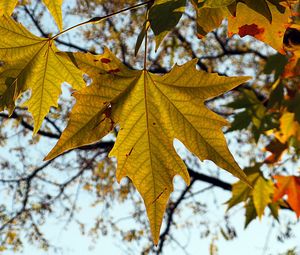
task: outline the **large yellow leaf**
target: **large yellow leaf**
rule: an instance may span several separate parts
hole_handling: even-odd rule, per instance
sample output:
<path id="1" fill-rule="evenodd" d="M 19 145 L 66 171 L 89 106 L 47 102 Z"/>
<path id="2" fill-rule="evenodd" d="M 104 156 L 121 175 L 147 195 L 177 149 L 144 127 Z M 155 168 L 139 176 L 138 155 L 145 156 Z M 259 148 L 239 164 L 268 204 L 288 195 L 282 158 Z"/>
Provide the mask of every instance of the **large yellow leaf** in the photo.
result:
<path id="1" fill-rule="evenodd" d="M 15 106 L 15 101 L 25 90 L 31 90 L 31 96 L 28 102 L 26 103 L 34 119 L 34 133 L 36 133 L 40 127 L 44 118 L 48 112 L 51 106 L 57 106 L 57 100 L 61 90 L 61 83 L 66 82 L 71 83 L 76 90 L 86 86 L 82 78 L 82 73 L 74 66 L 72 62 L 67 60 L 62 56 L 56 54 L 57 50 L 52 40 L 35 36 L 25 29 L 21 24 L 17 23 L 7 15 L 0 18 L 0 32 L 1 36 L 0 45 L 0 58 L 1 62 L 0 71 L 0 110 L 7 108 L 11 113 Z"/>
<path id="2" fill-rule="evenodd" d="M 185 144 L 187 148 L 202 160 L 209 159 L 241 179 L 247 182 L 246 176 L 236 163 L 229 151 L 221 129 L 227 122 L 204 106 L 205 100 L 219 95 L 246 81 L 247 77 L 232 78 L 224 77 L 195 70 L 196 60 L 191 61 L 182 66 L 175 66 L 171 72 L 163 76 L 155 75 L 145 71 L 136 71 L 130 70 L 119 62 L 107 49 L 104 54 L 99 56 L 85 55 L 77 53 L 71 56 L 74 62 L 91 76 L 94 81 L 92 85 L 76 94 L 77 102 L 74 108 L 70 123 L 55 147 L 45 159 L 51 159 L 67 150 L 78 146 L 97 141 L 110 130 L 116 123 L 120 125 L 118 136 L 110 156 L 116 156 L 118 161 L 117 176 L 118 181 L 127 176 L 131 179 L 135 186 L 143 197 L 146 207 L 154 242 L 157 243 L 163 216 L 170 194 L 173 189 L 172 181 L 174 176 L 178 174 L 189 184 L 189 177 L 186 167 L 177 154 L 173 146 L 173 141 L 175 137 Z"/>
<path id="3" fill-rule="evenodd" d="M 60 30 L 64 29 L 63 28 L 62 10 L 62 6 L 63 0 L 43 0 L 43 2 L 47 7 L 54 19 Z"/>
<path id="4" fill-rule="evenodd" d="M 13 11 L 18 2 L 18 0 L 1 0 L 0 3 L 0 15 L 6 14 L 10 16 Z"/>

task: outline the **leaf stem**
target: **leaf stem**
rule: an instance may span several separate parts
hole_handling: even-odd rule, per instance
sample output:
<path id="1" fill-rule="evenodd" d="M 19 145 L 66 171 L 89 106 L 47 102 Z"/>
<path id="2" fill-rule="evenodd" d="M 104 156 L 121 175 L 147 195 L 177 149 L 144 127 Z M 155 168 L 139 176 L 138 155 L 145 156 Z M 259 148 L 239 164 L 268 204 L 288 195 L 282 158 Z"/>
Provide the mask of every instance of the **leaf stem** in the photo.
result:
<path id="1" fill-rule="evenodd" d="M 143 70 L 146 71 L 147 67 L 146 69 L 147 63 L 147 58 L 148 42 L 148 33 L 149 25 L 148 27 L 146 23 L 145 32 L 145 40 L 144 44 L 145 42 L 144 55 L 144 65 Z M 148 8 L 146 12 L 146 22 L 150 22 L 148 20 L 148 17 L 149 5 Z"/>
<path id="2" fill-rule="evenodd" d="M 147 59 L 148 42 L 148 29 L 146 29 L 145 34 L 145 42 L 144 57 L 144 65 L 143 70 L 146 71 Z"/>
<path id="3" fill-rule="evenodd" d="M 120 13 L 135 9 L 142 6 L 146 5 L 152 2 L 152 0 L 148 0 L 148 1 L 137 4 L 123 9 L 117 11 L 104 16 L 91 18 L 91 19 L 73 26 L 67 29 L 62 31 L 55 35 L 50 38 L 49 40 L 53 40 L 65 33 L 78 27 L 88 24 L 96 24 L 115 15 L 120 14 Z"/>

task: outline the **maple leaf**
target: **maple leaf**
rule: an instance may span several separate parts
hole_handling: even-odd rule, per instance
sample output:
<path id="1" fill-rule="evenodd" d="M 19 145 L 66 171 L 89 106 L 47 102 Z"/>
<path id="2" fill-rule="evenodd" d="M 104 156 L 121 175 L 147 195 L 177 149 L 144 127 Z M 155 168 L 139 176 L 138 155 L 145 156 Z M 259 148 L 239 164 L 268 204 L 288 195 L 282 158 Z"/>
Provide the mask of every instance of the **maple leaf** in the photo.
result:
<path id="1" fill-rule="evenodd" d="M 1 0 L 0 3 L 0 15 L 6 14 L 10 16 L 13 11 L 18 2 L 18 0 Z"/>
<path id="2" fill-rule="evenodd" d="M 244 3 L 238 3 L 235 17 L 228 17 L 228 26 L 229 34 L 231 35 L 236 33 L 243 37 L 247 35 L 253 36 L 253 37 L 266 43 L 278 51 L 283 53 L 283 39 L 286 28 L 291 14 L 290 9 L 286 8 L 283 14 L 278 10 L 276 6 L 270 3 L 268 5 L 271 13 L 272 19 L 271 24 L 268 19 L 259 13 L 250 8 Z"/>
<path id="3" fill-rule="evenodd" d="M 219 8 L 211 8 L 204 5 L 199 8 L 199 4 L 193 2 L 197 12 L 197 31 L 200 37 L 204 37 L 207 33 L 221 25 L 223 19 L 228 17 L 228 31 L 229 35 L 238 34 L 242 37 L 249 35 L 268 44 L 272 47 L 280 52 L 283 52 L 283 37 L 288 24 L 291 13 L 289 7 L 284 10 L 278 10 L 278 5 L 274 5 L 263 0 L 254 2 L 249 0 L 243 0 L 232 4 L 233 6 L 226 6 L 226 0 L 223 5 L 218 4 L 216 5 L 211 5 Z"/>
<path id="4" fill-rule="evenodd" d="M 27 30 L 23 26 L 7 16 L 0 17 L 0 32 L 1 36 L 0 45 L 0 58 L 2 62 L 0 69 L 0 110 L 7 108 L 11 114 L 14 109 L 16 100 L 24 91 L 31 90 L 31 96 L 29 100 L 26 104 L 33 116 L 34 120 L 34 133 L 36 133 L 40 127 L 44 118 L 47 114 L 51 106 L 57 106 L 58 97 L 61 91 L 61 83 L 66 82 L 71 83 L 76 90 L 86 86 L 82 78 L 82 73 L 74 66 L 72 62 L 56 54 L 57 50 L 52 40 L 45 38 L 40 38 L 32 34 Z"/>
<path id="5" fill-rule="evenodd" d="M 206 108 L 203 104 L 205 100 L 219 95 L 246 81 L 250 77 L 221 77 L 215 74 L 209 74 L 195 69 L 197 60 L 191 61 L 182 66 L 175 66 L 170 73 L 163 76 L 154 75 L 146 71 L 129 70 L 106 48 L 104 54 L 96 56 L 89 54 L 74 53 L 71 57 L 75 64 L 89 75 L 94 80 L 93 84 L 75 94 L 77 101 L 71 115 L 70 121 L 61 138 L 53 149 L 45 159 L 52 159 L 67 150 L 97 141 L 110 131 L 115 124 L 119 123 L 120 127 L 116 142 L 109 156 L 116 156 L 118 161 L 117 176 L 118 181 L 127 176 L 131 179 L 143 198 L 146 206 L 154 242 L 158 242 L 160 228 L 166 205 L 173 188 L 172 181 L 174 176 L 178 174 L 189 184 L 189 177 L 186 167 L 177 154 L 173 146 L 173 139 L 177 138 L 185 144 L 187 148 L 201 159 L 209 159 L 246 182 L 246 177 L 234 160 L 228 149 L 220 128 L 228 123 L 223 119 Z"/>
<path id="6" fill-rule="evenodd" d="M 300 177 L 294 176 L 274 176 L 277 182 L 275 190 L 273 199 L 274 201 L 275 202 L 280 199 L 285 195 L 287 195 L 287 201 L 290 206 L 295 212 L 298 218 L 299 216 L 300 218 Z"/>
<path id="7" fill-rule="evenodd" d="M 295 113 L 290 113 L 292 112 L 285 111 L 280 118 L 280 130 L 274 132 L 275 137 L 283 144 L 287 143 L 290 139 L 292 137 L 299 141 L 300 139 L 300 125 L 298 121 L 294 119 L 296 118 Z"/>
<path id="8" fill-rule="evenodd" d="M 227 210 L 240 203 L 245 201 L 246 213 L 246 222 L 245 227 L 254 219 L 255 219 L 257 215 L 260 219 L 263 214 L 266 206 L 272 207 L 274 214 L 273 214 L 276 219 L 276 204 L 272 203 L 272 197 L 274 189 L 273 184 L 270 180 L 266 180 L 263 176 L 261 172 L 260 168 L 262 164 L 259 163 L 252 167 L 246 168 L 245 167 L 244 172 L 247 176 L 249 181 L 252 185 L 253 189 L 244 183 L 240 181 L 237 182 L 232 185 L 232 197 L 226 202 L 228 206 Z"/>
<path id="9" fill-rule="evenodd" d="M 248 185 L 241 181 L 238 181 L 232 185 L 232 196 L 226 203 L 228 206 L 227 210 L 240 203 L 247 200 L 252 194 L 252 190 Z M 246 168 L 245 167 L 244 172 L 247 176 L 248 181 L 250 182 L 253 187 L 259 178 L 261 178 L 260 173 L 260 164 L 259 164 L 252 167 Z"/>
<path id="10" fill-rule="evenodd" d="M 62 30 L 63 25 L 62 16 L 62 12 L 61 8 L 63 1 L 64 0 L 43 0 L 43 2 L 46 6 L 54 19 L 60 30 Z M 0 3 L 0 15 L 4 14 L 11 15 L 11 14 L 15 8 L 18 2 L 18 0 L 1 0 Z"/>
<path id="11" fill-rule="evenodd" d="M 253 201 L 258 217 L 261 218 L 267 205 L 271 203 L 272 202 L 271 197 L 272 193 L 273 195 L 273 190 L 274 190 L 272 181 L 264 179 L 262 176 L 259 178 L 258 178 L 255 184 L 252 192 L 253 200 Z"/>

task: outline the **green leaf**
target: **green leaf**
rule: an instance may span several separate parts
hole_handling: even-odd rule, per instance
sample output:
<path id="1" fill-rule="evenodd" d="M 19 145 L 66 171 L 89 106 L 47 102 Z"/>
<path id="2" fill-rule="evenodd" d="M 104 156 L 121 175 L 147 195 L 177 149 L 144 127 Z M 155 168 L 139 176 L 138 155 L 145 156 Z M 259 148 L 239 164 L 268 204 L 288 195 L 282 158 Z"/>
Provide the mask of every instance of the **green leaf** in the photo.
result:
<path id="1" fill-rule="evenodd" d="M 248 199 L 250 200 L 246 203 L 245 208 L 246 209 L 245 226 L 243 227 L 247 228 L 248 225 L 257 217 L 257 213 L 255 208 L 254 206 L 253 199 Z"/>
<path id="2" fill-rule="evenodd" d="M 269 74 L 270 74 L 273 72 L 276 74 L 274 78 L 276 81 L 283 72 L 287 63 L 288 63 L 288 58 L 285 56 L 279 53 L 278 53 L 269 57 L 264 68 L 264 73 Z"/>
<path id="3" fill-rule="evenodd" d="M 149 14 L 148 18 L 150 22 L 151 28 L 154 32 L 156 44 L 156 50 L 157 50 L 162 41 L 165 37 L 178 23 L 181 17 L 185 10 L 186 4 L 186 0 L 156 0 L 149 10 Z"/>
<path id="4" fill-rule="evenodd" d="M 239 181 L 232 185 L 232 197 L 226 202 L 228 206 L 227 210 L 240 203 L 247 200 L 252 194 L 252 189 L 247 185 L 243 182 Z M 261 173 L 260 172 L 260 164 L 258 164 L 253 167 L 247 168 L 244 171 L 250 183 L 254 186 Z"/>

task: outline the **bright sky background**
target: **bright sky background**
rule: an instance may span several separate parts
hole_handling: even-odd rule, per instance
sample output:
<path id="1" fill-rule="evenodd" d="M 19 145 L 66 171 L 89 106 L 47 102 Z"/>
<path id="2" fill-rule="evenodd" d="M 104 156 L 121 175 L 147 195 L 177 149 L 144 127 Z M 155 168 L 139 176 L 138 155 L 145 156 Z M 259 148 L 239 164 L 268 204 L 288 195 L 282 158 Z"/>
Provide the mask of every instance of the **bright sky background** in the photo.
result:
<path id="1" fill-rule="evenodd" d="M 236 212 L 233 218 L 232 222 L 237 231 L 238 238 L 231 241 L 227 241 L 222 238 L 216 241 L 220 255 L 233 255 L 237 254 L 250 255 L 258 255 L 279 254 L 298 245 L 298 251 L 300 255 L 300 224 L 298 223 L 294 230 L 296 236 L 281 243 L 276 240 L 276 230 L 280 227 L 279 223 L 274 222 L 272 218 L 267 217 L 263 217 L 261 221 L 256 220 L 250 224 L 248 228 L 244 231 L 244 210 L 240 207 L 232 210 Z M 134 254 L 136 253 L 129 253 L 131 249 L 135 250 L 136 246 L 134 243 L 129 243 L 126 249 L 125 243 L 114 237 L 110 236 L 105 237 L 101 236 L 93 243 L 90 237 L 81 235 L 78 225 L 72 222 L 64 229 L 64 223 L 60 224 L 55 219 L 49 219 L 49 222 L 42 228 L 52 243 L 59 247 L 63 247 L 63 252 L 58 251 L 57 254 L 74 255 L 115 254 L 113 255 Z M 209 254 L 209 245 L 212 239 L 201 239 L 199 235 L 200 231 L 197 227 L 193 227 L 188 230 L 176 230 L 176 237 L 184 244 L 187 242 L 187 253 L 193 255 L 198 254 L 205 255 Z M 210 203 L 210 208 L 214 208 L 215 204 L 211 202 L 216 196 L 218 201 L 219 206 L 209 217 L 213 222 L 217 219 L 222 220 L 226 207 L 223 203 L 229 198 L 230 193 L 221 189 L 216 188 L 213 193 L 209 191 L 203 196 L 198 196 L 205 202 Z M 79 199 L 79 203 L 83 210 L 75 215 L 89 226 L 91 226 L 93 218 L 99 213 L 101 208 L 92 208 L 89 206 L 90 196 L 81 191 Z M 24 252 L 20 253 L 4 252 L 4 255 L 16 254 L 31 255 L 55 254 L 52 250 L 46 253 L 29 244 L 25 244 Z M 130 215 L 131 211 L 125 204 L 112 208 L 111 213 L 117 218 L 115 219 Z M 280 216 L 282 227 L 285 223 L 287 218 L 292 218 L 296 223 L 296 217 L 294 213 L 281 211 Z M 185 254 L 182 250 L 176 246 L 165 246 L 165 254 Z M 74 18 L 66 22 L 66 28 L 80 21 Z M 221 179 L 226 180 L 234 180 L 226 173 L 222 173 Z M 189 215 L 183 215 L 182 219 L 176 219 L 183 222 L 185 217 L 189 217 Z M 120 226 L 129 224 L 125 222 L 120 222 Z M 234 145 L 231 145 L 232 150 L 235 150 Z M 271 228 L 272 224 L 275 224 L 275 228 Z M 45 22 L 50 22 L 48 17 Z M 65 3 L 72 2 L 66 0 Z M 263 249 L 267 246 L 267 250 Z M 267 242 L 267 235 L 269 237 Z"/>

